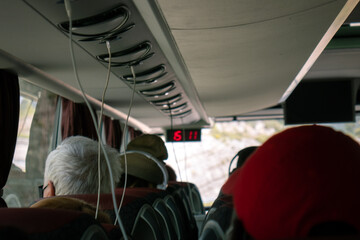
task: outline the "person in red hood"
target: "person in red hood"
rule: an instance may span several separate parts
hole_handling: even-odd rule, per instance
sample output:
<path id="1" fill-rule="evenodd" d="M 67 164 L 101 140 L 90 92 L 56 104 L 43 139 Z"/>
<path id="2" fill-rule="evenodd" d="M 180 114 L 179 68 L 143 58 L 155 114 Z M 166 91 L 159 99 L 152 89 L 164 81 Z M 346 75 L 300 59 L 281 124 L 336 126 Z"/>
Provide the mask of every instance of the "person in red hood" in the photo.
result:
<path id="1" fill-rule="evenodd" d="M 240 239 L 246 234 L 252 239 L 262 240 L 281 239 L 287 239 L 310 236 L 321 236 L 358 234 L 360 230 L 360 193 L 359 189 L 360 177 L 360 147 L 358 142 L 340 132 L 328 127 L 314 125 L 290 128 L 273 136 L 257 149 L 246 162 L 236 178 L 233 189 L 233 202 L 236 213 L 237 219 L 233 224 L 233 230 L 232 239 Z"/>

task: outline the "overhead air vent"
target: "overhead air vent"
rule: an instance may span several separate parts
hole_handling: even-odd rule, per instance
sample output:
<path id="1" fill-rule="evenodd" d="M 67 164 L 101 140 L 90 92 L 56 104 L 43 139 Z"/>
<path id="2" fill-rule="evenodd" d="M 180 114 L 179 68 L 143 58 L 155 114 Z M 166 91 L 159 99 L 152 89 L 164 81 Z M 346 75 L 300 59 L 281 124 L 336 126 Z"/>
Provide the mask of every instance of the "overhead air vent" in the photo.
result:
<path id="1" fill-rule="evenodd" d="M 169 115 L 173 118 L 183 118 L 191 114 L 192 110 L 190 108 L 190 110 L 176 114 L 171 114 Z"/>
<path id="2" fill-rule="evenodd" d="M 171 107 L 166 109 L 162 109 L 161 111 L 168 114 L 170 113 L 172 114 L 176 114 L 180 113 L 186 109 L 187 107 L 187 103 L 184 103 L 175 107 Z"/>
<path id="3" fill-rule="evenodd" d="M 112 41 L 121 39 L 121 35 L 124 33 L 125 33 L 130 30 L 134 27 L 135 27 L 135 24 L 130 24 L 126 26 L 113 33 L 109 34 L 105 36 L 98 36 L 85 38 L 78 40 L 84 42 L 95 41 L 99 41 L 99 43 L 103 44 L 107 41 Z"/>
<path id="4" fill-rule="evenodd" d="M 155 1 L 147 1 L 143 5 L 143 1 L 123 0 L 111 0 L 107 1 L 91 0 L 82 1 L 76 0 L 70 0 L 72 12 L 72 25 L 71 29 L 72 43 L 77 46 L 76 50 L 83 53 L 77 60 L 81 64 L 86 63 L 97 64 L 92 59 L 97 59 L 98 67 L 104 71 L 111 59 L 111 77 L 117 81 L 121 94 L 119 101 L 125 97 L 122 91 L 135 89 L 141 100 L 137 104 L 152 104 L 146 114 L 153 114 L 146 117 L 145 122 L 155 116 L 159 119 L 157 125 L 163 127 L 170 124 L 169 117 L 180 117 L 172 122 L 174 126 L 178 125 L 207 123 L 207 117 L 196 91 L 191 90 L 194 88 L 191 78 L 167 25 Z M 69 31 L 70 23 L 64 7 L 64 0 L 23 0 L 57 29 L 70 37 Z M 102 85 L 96 75 L 85 79 L 95 86 Z M 141 119 L 144 114 L 134 111 L 132 117 Z M 68 45 L 67 39 L 58 39 L 62 43 Z M 98 98 L 98 93 L 93 92 L 93 97 Z M 108 49 L 110 49 L 111 54 L 109 57 Z M 139 110 L 144 106 L 140 105 Z M 105 45 L 108 40 L 109 44 Z"/>
<path id="5" fill-rule="evenodd" d="M 135 80 L 136 84 L 147 83 L 156 83 L 158 79 L 159 79 L 167 74 L 168 73 L 164 71 L 166 70 L 165 65 L 160 65 L 156 67 L 145 71 L 144 72 L 136 73 L 136 78 Z M 124 76 L 124 78 L 127 82 L 132 83 L 133 83 L 133 76 L 131 75 L 128 75 Z"/>
<path id="6" fill-rule="evenodd" d="M 149 97 L 153 97 L 157 98 L 162 96 L 166 96 L 170 94 L 169 93 L 175 89 L 175 85 L 174 81 L 172 81 L 158 87 L 146 90 L 140 91 L 144 96 Z"/>
<path id="7" fill-rule="evenodd" d="M 161 107 L 168 107 L 169 105 L 172 106 L 177 105 L 178 102 L 182 99 L 182 95 L 181 94 L 177 94 L 177 95 L 164 99 L 160 100 L 155 100 L 150 102 L 156 106 Z"/>
<path id="8" fill-rule="evenodd" d="M 133 65 L 148 58 L 152 56 L 153 55 L 149 53 L 151 49 L 151 44 L 148 42 L 144 42 L 138 45 L 122 51 L 111 53 L 111 65 L 114 66 Z M 109 61 L 109 55 L 107 54 L 103 54 L 96 57 L 100 60 L 100 61 L 108 63 Z"/>
<path id="9" fill-rule="evenodd" d="M 88 37 L 102 36 L 103 37 L 116 34 L 125 24 L 129 18 L 129 11 L 126 7 L 122 6 L 118 6 L 108 11 L 89 17 L 81 19 L 73 20 L 72 23 L 72 34 L 77 36 Z M 69 32 L 69 22 L 67 21 L 59 24 L 59 27 L 62 31 Z"/>

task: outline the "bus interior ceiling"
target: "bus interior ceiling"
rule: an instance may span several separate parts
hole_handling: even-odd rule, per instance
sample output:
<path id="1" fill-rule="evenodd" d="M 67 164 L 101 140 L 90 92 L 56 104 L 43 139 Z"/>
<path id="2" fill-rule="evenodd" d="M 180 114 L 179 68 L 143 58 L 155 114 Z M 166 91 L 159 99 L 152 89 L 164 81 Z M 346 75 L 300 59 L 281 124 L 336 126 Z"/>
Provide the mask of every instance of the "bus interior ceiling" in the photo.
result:
<path id="1" fill-rule="evenodd" d="M 210 118 L 232 117 L 271 108 L 284 101 L 301 80 L 357 79 L 360 75 L 360 52 L 358 47 L 359 32 L 356 27 L 350 30 L 349 23 L 360 22 L 358 1 L 344 0 L 291 1 L 287 0 L 267 1 L 173 1 L 163 0 L 153 1 L 137 0 L 131 1 L 107 0 L 100 2 L 93 0 L 71 1 L 74 22 L 73 33 L 75 56 L 80 78 L 88 95 L 94 98 L 93 104 L 99 104 L 107 70 L 107 53 L 105 41 L 110 41 L 112 56 L 112 70 L 109 88 L 105 97 L 108 115 L 124 120 L 133 88 L 133 80 L 129 65 L 133 65 L 136 77 L 134 106 L 131 113 L 133 126 L 145 132 L 162 133 L 164 129 L 174 126 L 200 127 L 210 125 Z M 82 102 L 75 79 L 69 53 L 68 20 L 63 1 L 19 0 L 2 0 L 1 4 L 0 25 L 1 32 L 0 45 L 0 65 L 2 69 L 10 69 L 24 79 L 76 102 Z M 336 36 L 338 29 L 349 32 L 348 36 Z M 266 110 L 255 115 L 267 115 Z"/>
<path id="2" fill-rule="evenodd" d="M 0 0 L 0 71 L 15 73 L 19 78 L 22 103 L 26 97 L 28 109 L 23 110 L 23 122 L 16 133 L 19 141 L 21 164 L 17 164 L 18 156 L 14 155 L 9 164 L 10 174 L 18 176 L 0 191 L 9 208 L 27 206 L 36 199 L 34 188 L 43 183 L 45 159 L 50 150 L 54 150 L 63 137 L 61 121 L 65 99 L 83 105 L 84 99 L 74 75 L 76 69 L 89 101 L 93 108 L 99 112 L 102 104 L 102 97 L 107 75 L 110 69 L 110 83 L 104 99 L 104 115 L 120 121 L 116 137 L 122 134 L 121 128 L 129 118 L 128 125 L 133 132 L 166 135 L 166 131 L 183 128 L 196 135 L 201 133 L 199 129 L 210 127 L 214 122 L 284 118 L 285 124 L 354 121 L 356 113 L 360 111 L 360 0 L 195 0 Z M 144 190 L 130 189 L 125 195 L 120 188 L 112 194 L 102 194 L 103 210 L 113 211 L 115 203 L 125 196 L 124 207 L 120 215 L 130 214 L 132 219 L 125 221 L 126 233 L 137 239 L 169 235 L 163 239 L 197 239 L 205 214 L 199 187 L 181 180 L 167 182 L 166 170 L 162 165 L 164 177 L 162 189 Z M 81 220 L 78 214 L 33 210 L 23 209 L 1 211 L 9 216 L 17 227 L 18 220 L 15 216 L 25 217 L 30 223 L 33 215 L 44 221 L 43 214 L 53 214 Z M 193 171 L 218 195 L 218 181 L 222 184 L 230 171 L 218 178 L 191 162 Z M 215 143 L 207 144 L 213 151 L 198 158 L 202 165 L 219 170 L 207 157 L 222 150 L 230 145 L 225 140 L 223 145 Z M 35 124 L 28 120 L 28 112 L 38 112 L 46 116 Z M 85 194 L 75 197 L 95 204 L 98 196 Z M 29 130 L 36 124 L 35 134 L 23 133 L 23 128 Z M 74 49 L 76 68 L 72 64 L 71 45 Z M 105 122 L 102 134 L 97 135 L 107 139 Z M 123 150 L 127 140 L 121 145 L 121 140 L 117 147 L 118 151 Z M 0 226 L 8 226 L 7 219 L 1 218 Z M 173 144 L 173 152 L 169 151 L 168 166 L 175 149 Z M 186 171 L 186 150 L 184 143 L 183 151 Z M 158 223 L 160 216 L 167 230 Z M 130 116 L 130 103 L 135 92 Z M 70 3 L 71 9 L 66 9 L 65 3 Z M 41 113 L 45 108 L 53 113 Z M 323 108 L 324 101 L 331 108 Z M 177 162 L 178 173 L 182 172 Z M 222 163 L 227 162 L 220 159 L 215 160 Z M 87 219 L 91 224 L 95 219 Z M 142 204 L 136 203 L 141 198 Z"/>

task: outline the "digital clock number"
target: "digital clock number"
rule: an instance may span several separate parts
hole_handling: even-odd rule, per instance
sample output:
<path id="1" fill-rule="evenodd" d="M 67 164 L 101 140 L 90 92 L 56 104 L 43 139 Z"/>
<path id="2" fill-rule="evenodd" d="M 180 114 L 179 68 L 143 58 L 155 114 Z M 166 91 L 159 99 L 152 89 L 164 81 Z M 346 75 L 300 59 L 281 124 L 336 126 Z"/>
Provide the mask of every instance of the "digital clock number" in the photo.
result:
<path id="1" fill-rule="evenodd" d="M 201 129 L 174 129 L 172 130 L 167 130 L 167 134 L 166 139 L 167 142 L 176 142 L 195 141 L 201 141 Z"/>
<path id="2" fill-rule="evenodd" d="M 183 139 L 183 135 L 182 137 L 183 132 L 182 130 L 178 130 L 174 132 L 173 135 L 173 139 L 172 137 L 173 141 L 182 141 Z"/>

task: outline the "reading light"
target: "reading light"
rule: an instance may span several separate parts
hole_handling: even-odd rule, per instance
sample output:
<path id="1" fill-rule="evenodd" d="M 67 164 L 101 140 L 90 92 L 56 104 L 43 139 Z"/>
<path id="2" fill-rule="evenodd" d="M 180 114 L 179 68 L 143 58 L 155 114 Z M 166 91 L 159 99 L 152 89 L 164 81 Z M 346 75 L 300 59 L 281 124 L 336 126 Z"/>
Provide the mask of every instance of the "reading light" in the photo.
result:
<path id="1" fill-rule="evenodd" d="M 150 52 L 151 48 L 151 44 L 148 42 L 143 42 L 143 43 L 122 51 L 111 53 L 111 60 L 112 66 L 119 66 L 133 64 L 133 63 L 141 61 L 149 57 L 150 57 L 148 53 Z M 108 63 L 109 59 L 109 55 L 107 54 L 103 54 L 96 57 L 100 60 L 100 61 Z"/>
<path id="2" fill-rule="evenodd" d="M 159 79 L 167 74 L 168 73 L 164 71 L 166 70 L 165 65 L 160 65 L 145 71 L 144 72 L 136 73 L 136 84 L 145 83 L 156 83 L 158 79 Z M 131 75 L 126 75 L 123 77 L 127 82 L 132 83 L 133 83 L 133 76 Z"/>
<path id="3" fill-rule="evenodd" d="M 169 92 L 175 89 L 175 85 L 174 81 L 172 81 L 157 87 L 151 89 L 140 91 L 140 93 L 147 97 L 153 97 L 157 98 L 161 96 L 166 96 L 170 93 Z"/>
<path id="4" fill-rule="evenodd" d="M 92 16 L 85 18 L 72 21 L 72 34 L 78 36 L 89 37 L 102 35 L 103 36 L 119 31 L 122 26 L 126 23 L 129 18 L 129 12 L 127 8 L 123 6 L 118 6 L 108 11 Z M 58 24 L 59 28 L 63 31 L 69 33 L 69 21 Z"/>

